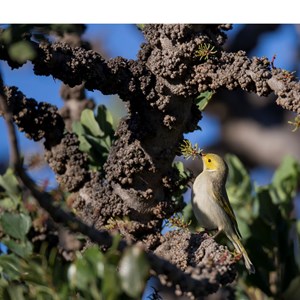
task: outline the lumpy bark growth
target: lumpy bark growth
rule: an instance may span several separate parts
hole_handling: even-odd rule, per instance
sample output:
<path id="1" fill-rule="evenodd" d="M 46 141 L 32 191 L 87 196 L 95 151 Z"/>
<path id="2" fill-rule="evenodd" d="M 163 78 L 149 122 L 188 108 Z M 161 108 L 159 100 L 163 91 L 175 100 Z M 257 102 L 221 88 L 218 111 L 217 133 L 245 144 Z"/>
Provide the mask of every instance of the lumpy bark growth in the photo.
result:
<path id="1" fill-rule="evenodd" d="M 28 99 L 14 87 L 8 87 L 4 90 L 17 127 L 35 141 L 44 139 L 47 161 L 56 174 L 57 181 L 68 191 L 75 193 L 73 204 L 79 217 L 86 223 L 100 229 L 115 220 L 115 226 L 127 240 L 136 242 L 142 241 L 144 246 L 167 259 L 202 282 L 201 288 L 194 289 L 194 295 L 204 295 L 217 289 L 219 285 L 231 282 L 235 275 L 234 260 L 226 248 L 215 243 L 207 236 L 204 240 L 201 234 L 192 235 L 180 230 L 162 237 L 161 232 L 162 221 L 181 209 L 172 199 L 172 195 L 179 191 L 178 181 L 179 175 L 172 165 L 179 144 L 185 132 L 196 130 L 201 114 L 193 101 L 202 91 L 224 89 L 232 90 L 237 88 L 263 96 L 273 93 L 278 96 L 277 103 L 287 109 L 300 113 L 299 96 L 300 85 L 290 73 L 288 77 L 286 71 L 274 68 L 266 58 L 248 58 L 243 51 L 229 53 L 221 50 L 226 38 L 225 31 L 231 28 L 227 25 L 146 25 L 143 30 L 147 42 L 142 45 L 136 60 L 128 60 L 121 57 L 106 60 L 97 52 L 59 42 L 39 44 L 31 41 L 37 53 L 37 57 L 32 61 L 35 75 L 50 75 L 61 80 L 71 88 L 83 83 L 86 89 L 100 91 L 104 94 L 117 94 L 126 103 L 127 115 L 120 122 L 116 131 L 116 138 L 104 167 L 105 178 L 88 170 L 87 156 L 79 150 L 79 141 L 73 133 L 66 132 L 63 120 L 56 108 L 48 104 Z M 214 53 L 202 58 L 196 55 L 198 49 L 208 45 L 214 49 Z M 14 68 L 20 66 L 10 60 L 5 47 L 0 47 L 0 58 L 7 61 Z"/>

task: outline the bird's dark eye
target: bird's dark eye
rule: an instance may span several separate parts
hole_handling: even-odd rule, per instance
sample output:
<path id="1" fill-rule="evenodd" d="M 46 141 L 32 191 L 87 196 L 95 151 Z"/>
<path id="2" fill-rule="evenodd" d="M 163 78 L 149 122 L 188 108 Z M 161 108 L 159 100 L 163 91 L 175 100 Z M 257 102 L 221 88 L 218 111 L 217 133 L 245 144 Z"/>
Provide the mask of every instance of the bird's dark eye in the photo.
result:
<path id="1" fill-rule="evenodd" d="M 209 164 L 211 161 L 211 159 L 208 159 Z"/>

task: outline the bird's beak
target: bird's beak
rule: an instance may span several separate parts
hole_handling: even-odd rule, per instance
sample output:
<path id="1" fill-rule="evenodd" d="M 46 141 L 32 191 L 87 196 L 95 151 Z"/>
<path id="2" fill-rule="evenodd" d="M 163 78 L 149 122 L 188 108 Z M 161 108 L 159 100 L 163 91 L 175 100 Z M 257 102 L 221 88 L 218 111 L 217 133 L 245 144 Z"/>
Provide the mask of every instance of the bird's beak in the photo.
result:
<path id="1" fill-rule="evenodd" d="M 201 152 L 200 153 L 201 158 L 202 157 L 206 155 L 205 153 Z"/>

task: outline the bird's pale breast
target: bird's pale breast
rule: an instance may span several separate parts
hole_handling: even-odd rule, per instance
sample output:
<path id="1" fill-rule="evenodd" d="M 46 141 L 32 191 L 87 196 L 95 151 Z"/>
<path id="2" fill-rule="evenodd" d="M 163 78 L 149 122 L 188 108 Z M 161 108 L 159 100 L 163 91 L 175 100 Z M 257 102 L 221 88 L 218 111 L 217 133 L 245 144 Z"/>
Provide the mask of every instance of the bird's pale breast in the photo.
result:
<path id="1" fill-rule="evenodd" d="M 192 205 L 194 213 L 200 226 L 208 230 L 219 229 L 223 230 L 223 225 L 226 217 L 220 206 L 218 204 L 213 198 L 211 191 L 212 189 L 210 185 L 212 184 L 208 177 L 203 175 L 202 172 L 196 179 L 193 185 L 192 198 Z"/>

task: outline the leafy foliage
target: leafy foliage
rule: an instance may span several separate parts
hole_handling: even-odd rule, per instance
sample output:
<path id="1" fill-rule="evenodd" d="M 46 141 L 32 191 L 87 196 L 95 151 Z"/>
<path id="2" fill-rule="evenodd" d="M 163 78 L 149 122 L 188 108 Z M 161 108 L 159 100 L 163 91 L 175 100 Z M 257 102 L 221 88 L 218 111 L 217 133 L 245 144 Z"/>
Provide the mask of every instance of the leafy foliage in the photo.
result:
<path id="1" fill-rule="evenodd" d="M 111 114 L 104 105 L 99 105 L 97 109 L 96 117 L 91 109 L 85 109 L 82 113 L 80 122 L 73 123 L 73 130 L 78 136 L 80 143 L 80 150 L 87 153 L 89 158 L 91 169 L 101 171 L 104 164 L 108 156 L 109 151 L 111 146 L 114 139 L 113 118 Z"/>
<path id="2" fill-rule="evenodd" d="M 22 199 L 18 182 L 9 168 L 6 174 L 0 177 L 0 232 L 0 242 L 6 245 L 8 251 L 0 256 L 0 293 L 1 299 L 49 299 L 53 300 L 70 299 L 103 299 L 108 300 L 125 299 L 140 299 L 149 275 L 149 265 L 141 249 L 134 247 L 127 248 L 123 255 L 116 249 L 120 238 L 116 236 L 113 245 L 105 254 L 96 246 L 92 246 L 82 253 L 78 252 L 73 262 L 67 262 L 57 251 L 57 247 L 51 247 L 46 241 L 42 243 L 41 247 L 37 247 L 34 242 L 30 240 L 30 233 L 33 229 L 34 217 L 25 207 L 26 199 Z"/>
<path id="3" fill-rule="evenodd" d="M 30 39 L 40 41 L 47 41 L 50 33 L 55 33 L 56 35 L 63 36 L 64 33 L 69 33 L 76 32 L 81 34 L 85 31 L 85 26 L 77 24 L 76 25 L 72 24 L 29 24 L 24 25 L 18 24 L 13 24 L 8 26 L 4 29 L 0 31 L 0 45 L 3 44 L 7 47 L 9 56 L 11 60 L 17 62 L 18 64 L 22 64 L 29 60 L 33 60 L 37 57 L 37 52 L 33 44 L 29 41 Z"/>
<path id="4" fill-rule="evenodd" d="M 72 263 L 68 269 L 68 279 L 72 290 L 80 293 L 82 297 L 79 299 L 108 299 L 112 300 L 117 299 L 131 299 L 140 297 L 144 287 L 148 274 L 148 264 L 140 249 L 133 247 L 126 250 L 122 257 L 120 253 L 114 246 L 105 254 L 99 251 L 98 247 L 94 246 L 85 251 L 82 256 L 80 254 L 76 261 Z M 119 268 L 119 272 L 117 272 L 117 268 Z M 135 284 L 131 281 L 134 280 Z"/>
<path id="5" fill-rule="evenodd" d="M 294 216 L 294 206 L 293 202 L 296 196 L 300 178 L 300 164 L 293 157 L 287 156 L 274 174 L 272 182 L 265 186 L 252 186 L 250 178 L 245 168 L 236 156 L 231 155 L 227 155 L 226 159 L 228 163 L 230 171 L 227 187 L 228 193 L 237 216 L 240 229 L 246 248 L 257 271 L 255 276 L 247 276 L 247 285 L 253 287 L 261 293 L 270 297 L 291 299 L 300 293 L 299 284 L 296 289 L 296 283 L 300 275 L 300 253 L 299 249 L 300 231 Z M 284 295 L 289 295 L 289 298 L 285 298 Z"/>
<path id="6" fill-rule="evenodd" d="M 190 180 L 192 176 L 192 174 L 187 170 L 185 170 L 184 165 L 182 162 L 178 161 L 173 163 L 173 168 L 178 174 L 178 179 L 176 183 L 175 182 L 176 187 L 172 192 L 172 200 L 178 208 L 179 207 L 184 207 L 184 196 L 183 198 L 184 193 L 188 190 L 188 186 L 187 185 Z"/>
<path id="7" fill-rule="evenodd" d="M 2 199 L 0 202 L 0 222 L 1 242 L 8 247 L 11 252 L 21 257 L 26 257 L 32 253 L 32 245 L 26 237 L 32 224 L 31 223 L 31 219 L 28 212 L 23 208 L 21 201 L 20 189 L 19 188 L 18 183 L 11 170 L 10 169 L 2 176 L 0 176 L 0 185 L 5 192 L 1 194 L 0 199 Z"/>
<path id="8" fill-rule="evenodd" d="M 149 272 L 149 265 L 142 250 L 136 246 L 134 247 L 127 248 L 120 262 L 120 272 L 121 284 L 124 291 L 129 295 L 134 298 L 135 298 L 141 295 L 144 289 L 145 285 L 145 281 L 148 276 Z"/>
<path id="9" fill-rule="evenodd" d="M 82 254 L 78 253 L 77 257 L 74 262 L 70 263 L 63 262 L 59 256 L 55 256 L 52 262 L 43 255 L 39 254 L 34 254 L 26 257 L 26 259 L 18 257 L 14 254 L 9 254 L 0 256 L 0 293 L 4 295 L 4 299 L 108 299 L 112 300 L 117 299 L 139 299 L 143 291 L 148 275 L 149 266 L 141 251 L 135 248 L 128 248 L 123 256 L 115 249 L 109 251 L 108 253 L 104 254 L 94 245 Z M 120 267 L 120 272 L 116 271 Z"/>
<path id="10" fill-rule="evenodd" d="M 206 91 L 201 93 L 200 93 L 198 97 L 195 100 L 195 102 L 197 106 L 200 111 L 204 111 L 204 110 L 208 104 L 211 100 L 213 95 L 214 95 L 214 92 L 210 91 Z"/>

